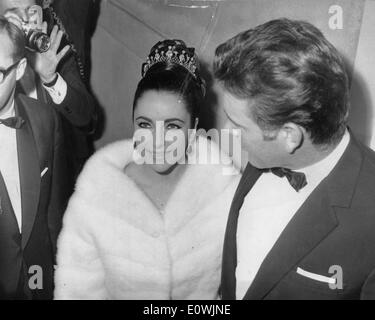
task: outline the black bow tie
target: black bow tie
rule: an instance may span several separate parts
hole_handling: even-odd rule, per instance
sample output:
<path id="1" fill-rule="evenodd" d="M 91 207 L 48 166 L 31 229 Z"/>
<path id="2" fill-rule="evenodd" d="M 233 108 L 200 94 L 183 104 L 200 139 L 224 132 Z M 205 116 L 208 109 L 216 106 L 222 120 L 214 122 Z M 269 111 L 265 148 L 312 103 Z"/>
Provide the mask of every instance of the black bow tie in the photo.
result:
<path id="1" fill-rule="evenodd" d="M 288 180 L 290 184 L 297 192 L 299 191 L 307 185 L 307 182 L 305 174 L 300 172 L 296 172 L 289 169 L 281 168 L 273 168 L 269 170 L 274 174 L 280 177 L 287 177 Z"/>
<path id="2" fill-rule="evenodd" d="M 16 129 L 20 129 L 23 125 L 26 122 L 20 117 L 9 117 L 11 118 L 4 119 L 0 119 L 0 124 L 2 124 L 8 127 Z"/>

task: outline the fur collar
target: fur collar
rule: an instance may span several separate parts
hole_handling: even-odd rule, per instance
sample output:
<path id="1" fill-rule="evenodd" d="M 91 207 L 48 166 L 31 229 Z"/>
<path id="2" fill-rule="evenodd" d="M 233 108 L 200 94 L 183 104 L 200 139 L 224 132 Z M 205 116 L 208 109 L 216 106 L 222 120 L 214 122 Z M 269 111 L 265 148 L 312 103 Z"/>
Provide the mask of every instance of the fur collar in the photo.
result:
<path id="1" fill-rule="evenodd" d="M 216 164 L 205 164 L 189 165 L 169 200 L 162 215 L 152 202 L 145 194 L 124 172 L 124 168 L 133 161 L 133 140 L 124 140 L 112 144 L 98 151 L 87 163 L 78 180 L 74 197 L 83 200 L 93 208 L 95 212 L 104 212 L 108 214 L 115 215 L 119 218 L 126 219 L 129 224 L 150 234 L 156 231 L 160 231 L 166 225 L 171 234 L 177 233 L 191 219 L 209 204 L 215 201 L 225 189 L 229 187 L 234 181 L 239 179 L 239 175 L 225 175 L 223 170 L 232 170 L 227 166 Z M 216 144 L 200 136 L 196 141 L 209 143 L 211 147 L 213 163 L 219 163 L 220 158 L 228 160 L 220 152 Z M 197 148 L 192 148 L 194 154 Z"/>

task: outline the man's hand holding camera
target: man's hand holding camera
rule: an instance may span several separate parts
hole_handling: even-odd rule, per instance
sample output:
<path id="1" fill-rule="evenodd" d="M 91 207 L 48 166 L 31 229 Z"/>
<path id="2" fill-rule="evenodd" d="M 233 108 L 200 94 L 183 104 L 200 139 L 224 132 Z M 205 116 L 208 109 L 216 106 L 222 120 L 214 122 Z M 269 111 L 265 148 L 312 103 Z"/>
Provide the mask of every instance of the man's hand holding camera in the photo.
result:
<path id="1" fill-rule="evenodd" d="M 28 60 L 31 66 L 34 70 L 40 77 L 43 83 L 47 84 L 52 82 L 56 79 L 57 75 L 56 71 L 58 66 L 60 62 L 70 49 L 70 46 L 66 46 L 60 51 L 58 51 L 64 34 L 63 31 L 59 30 L 58 26 L 55 25 L 52 30 L 50 36 L 50 45 L 48 50 L 44 52 L 40 52 L 29 49 Z M 23 23 L 23 18 L 19 16 L 16 12 L 9 12 L 4 15 L 8 20 L 16 25 L 21 29 L 24 30 L 25 21 Z M 43 34 L 47 34 L 47 23 L 44 21 L 41 25 L 41 31 Z"/>
<path id="2" fill-rule="evenodd" d="M 40 53 L 38 52 L 30 52 L 29 61 L 32 67 L 35 71 L 40 77 L 43 83 L 49 83 L 53 81 L 56 77 L 56 71 L 58 66 L 60 62 L 70 49 L 70 46 L 65 46 L 62 50 L 58 52 L 61 42 L 64 33 L 55 25 L 52 30 L 50 36 L 51 45 L 48 51 Z M 47 33 L 47 23 L 43 22 L 42 29 L 43 33 Z"/>

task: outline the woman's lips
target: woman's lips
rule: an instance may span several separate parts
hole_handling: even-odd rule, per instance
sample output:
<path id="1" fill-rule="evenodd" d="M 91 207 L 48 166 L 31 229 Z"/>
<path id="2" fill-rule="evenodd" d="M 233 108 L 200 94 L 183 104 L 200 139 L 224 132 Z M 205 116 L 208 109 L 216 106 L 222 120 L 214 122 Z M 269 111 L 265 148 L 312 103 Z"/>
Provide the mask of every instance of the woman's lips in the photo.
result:
<path id="1" fill-rule="evenodd" d="M 145 151 L 149 154 L 148 155 L 152 156 L 152 157 L 154 160 L 159 159 L 164 160 L 167 153 L 163 151 L 155 151 L 147 150 Z"/>
<path id="2" fill-rule="evenodd" d="M 158 160 L 161 161 L 167 161 L 169 155 L 173 154 L 174 150 L 172 150 L 164 151 L 166 150 L 160 151 L 149 150 L 145 149 L 145 150 L 149 157 L 153 157 L 152 158 L 154 162 Z"/>

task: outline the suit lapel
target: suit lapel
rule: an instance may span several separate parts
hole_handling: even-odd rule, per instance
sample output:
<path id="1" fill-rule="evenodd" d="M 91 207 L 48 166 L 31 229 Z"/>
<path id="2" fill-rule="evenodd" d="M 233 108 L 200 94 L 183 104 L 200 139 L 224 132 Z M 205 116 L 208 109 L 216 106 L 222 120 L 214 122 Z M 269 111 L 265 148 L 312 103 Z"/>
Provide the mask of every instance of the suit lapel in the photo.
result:
<path id="1" fill-rule="evenodd" d="M 341 159 L 329 176 L 321 182 L 297 212 L 291 221 L 284 230 L 275 244 L 263 262 L 252 284 L 245 295 L 244 299 L 263 299 L 278 283 L 285 275 L 293 269 L 298 267 L 298 263 L 307 255 L 339 225 L 336 216 L 337 207 L 349 207 L 351 203 L 362 162 L 362 156 L 358 145 L 353 136 L 352 137 L 348 147 Z"/>
<path id="2" fill-rule="evenodd" d="M 243 204 L 244 199 L 260 176 L 262 171 L 255 168 L 248 164 L 244 172 L 238 187 L 234 196 L 230 211 L 226 230 L 223 255 L 221 290 L 223 300 L 236 300 L 236 282 L 235 273 L 237 265 L 237 245 L 236 247 L 237 226 L 239 211 Z"/>
<path id="3" fill-rule="evenodd" d="M 0 170 L 0 215 L 6 214 L 10 216 L 11 218 L 12 223 L 17 230 L 18 230 L 18 224 L 9 196 L 3 177 Z"/>
<path id="4" fill-rule="evenodd" d="M 16 100 L 15 106 L 17 115 L 22 117 L 25 121 L 24 126 L 20 129 L 17 130 L 17 143 L 19 163 L 20 182 L 21 190 L 22 216 L 22 246 L 25 247 L 31 234 L 37 211 L 39 202 L 40 190 L 40 167 L 39 158 L 36 145 L 28 116 L 20 100 Z"/>

